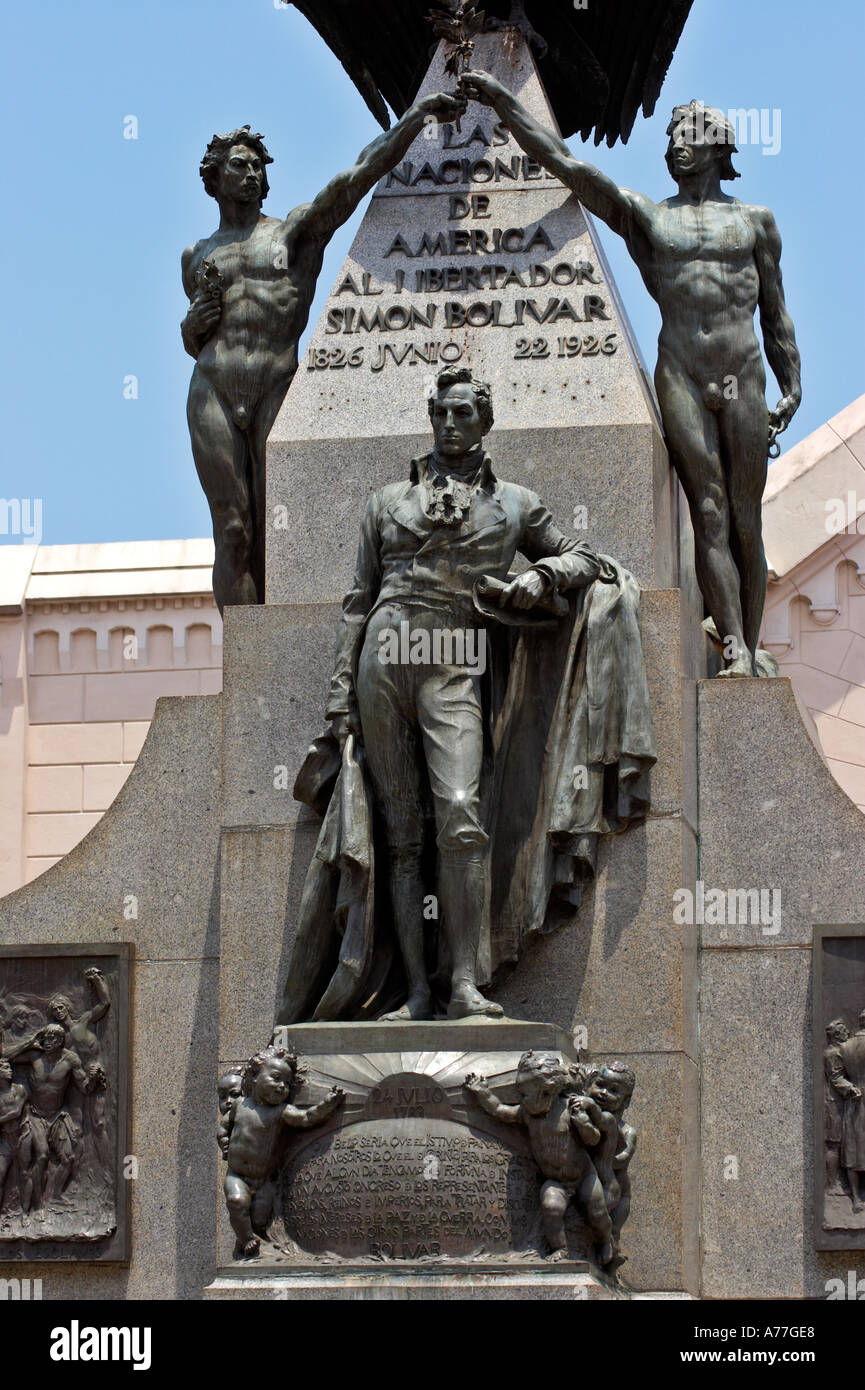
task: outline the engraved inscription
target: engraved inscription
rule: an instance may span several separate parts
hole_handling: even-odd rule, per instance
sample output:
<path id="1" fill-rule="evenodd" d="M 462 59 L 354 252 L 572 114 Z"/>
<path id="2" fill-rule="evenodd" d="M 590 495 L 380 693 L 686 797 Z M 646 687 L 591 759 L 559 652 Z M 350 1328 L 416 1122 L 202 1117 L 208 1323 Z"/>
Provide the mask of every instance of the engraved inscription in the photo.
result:
<path id="1" fill-rule="evenodd" d="M 505 1126 L 478 1127 L 475 1116 L 467 1117 L 462 1103 L 454 1109 L 445 1089 L 429 1076 L 407 1073 L 388 1077 L 368 1091 L 362 1112 L 340 1114 L 331 1130 L 297 1138 L 281 1174 L 278 1204 L 287 1233 L 306 1253 L 407 1260 L 440 1257 L 466 1257 L 484 1250 L 493 1254 L 529 1248 L 539 1215 L 539 1173 L 520 1136 L 514 1145 Z"/>
<path id="2" fill-rule="evenodd" d="M 356 1123 L 328 1137 L 313 1139 L 289 1165 L 284 1186 L 286 1226 L 298 1244 L 312 1253 L 362 1254 L 407 1260 L 438 1255 L 467 1256 L 482 1247 L 494 1254 L 526 1245 L 537 1214 L 539 1180 L 532 1160 L 454 1121 L 415 1117 Z M 425 1107 L 408 1102 L 404 1108 L 421 1112 Z"/>

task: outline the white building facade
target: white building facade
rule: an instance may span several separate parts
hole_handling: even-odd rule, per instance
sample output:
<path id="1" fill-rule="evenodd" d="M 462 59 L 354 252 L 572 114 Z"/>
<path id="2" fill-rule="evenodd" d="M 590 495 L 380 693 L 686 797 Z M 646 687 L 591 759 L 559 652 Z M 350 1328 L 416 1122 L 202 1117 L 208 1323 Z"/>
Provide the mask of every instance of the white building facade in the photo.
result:
<path id="1" fill-rule="evenodd" d="M 215 694 L 222 688 L 222 622 L 211 593 L 212 541 L 191 540 L 54 546 L 8 545 L 0 550 L 0 895 L 38 876 L 77 844 L 110 805 L 135 763 L 160 695 Z"/>

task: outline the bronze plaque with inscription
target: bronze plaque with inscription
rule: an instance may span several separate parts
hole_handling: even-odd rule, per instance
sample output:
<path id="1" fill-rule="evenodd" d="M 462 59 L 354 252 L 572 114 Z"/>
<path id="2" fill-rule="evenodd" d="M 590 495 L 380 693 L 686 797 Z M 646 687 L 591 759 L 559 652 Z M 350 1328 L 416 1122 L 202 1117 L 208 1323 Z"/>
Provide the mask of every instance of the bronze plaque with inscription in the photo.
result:
<path id="1" fill-rule="evenodd" d="M 509 1127 L 467 1118 L 464 1104 L 453 1104 L 445 1088 L 423 1074 L 404 1073 L 385 1078 L 372 1089 L 362 1111 L 340 1115 L 326 1134 L 319 1130 L 296 1141 L 283 1172 L 282 1205 L 286 1231 L 308 1253 L 393 1259 L 503 1254 L 528 1247 L 538 1216 L 539 1174 L 521 1135 Z"/>

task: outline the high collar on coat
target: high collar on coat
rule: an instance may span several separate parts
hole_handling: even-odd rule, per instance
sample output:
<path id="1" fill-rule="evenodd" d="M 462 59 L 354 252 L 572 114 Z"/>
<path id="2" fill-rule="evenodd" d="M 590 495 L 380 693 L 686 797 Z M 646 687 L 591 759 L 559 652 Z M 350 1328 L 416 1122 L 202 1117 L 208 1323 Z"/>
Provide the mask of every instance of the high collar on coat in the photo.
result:
<path id="1" fill-rule="evenodd" d="M 405 491 L 388 506 L 387 511 L 393 519 L 436 548 L 458 537 L 462 541 L 468 537 L 504 524 L 507 516 L 497 497 L 501 487 L 493 471 L 489 454 L 481 452 L 481 482 L 478 491 L 474 494 L 468 515 L 456 526 L 433 523 L 426 515 L 421 504 L 420 483 L 424 465 L 434 457 L 431 453 L 411 459 L 408 485 Z"/>

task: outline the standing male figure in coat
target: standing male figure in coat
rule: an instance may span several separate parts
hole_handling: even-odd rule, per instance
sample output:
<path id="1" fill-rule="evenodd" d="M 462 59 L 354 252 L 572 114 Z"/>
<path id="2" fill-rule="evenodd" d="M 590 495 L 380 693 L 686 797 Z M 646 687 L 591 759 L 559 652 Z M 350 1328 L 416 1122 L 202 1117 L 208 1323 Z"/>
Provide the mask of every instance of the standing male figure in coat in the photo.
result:
<path id="1" fill-rule="evenodd" d="M 439 868 L 436 889 L 452 969 L 448 1017 L 502 1013 L 501 1007 L 486 1000 L 477 987 L 477 966 L 484 902 L 485 862 L 488 840 L 480 812 L 484 725 L 480 684 L 484 660 L 455 664 L 453 641 L 462 635 L 462 654 L 477 657 L 485 650 L 484 621 L 473 602 L 473 586 L 491 579 L 503 585 L 518 549 L 532 565 L 500 591 L 499 603 L 527 610 L 555 593 L 588 585 L 601 573 L 602 563 L 584 544 L 564 537 L 534 492 L 497 479 L 481 442 L 493 423 L 490 389 L 463 367 L 442 371 L 429 405 L 435 444 L 433 452 L 412 462 L 409 480 L 386 486 L 371 497 L 363 520 L 354 584 L 346 597 L 327 715 L 341 745 L 351 731 L 361 735 L 385 833 L 392 914 L 408 985 L 408 999 L 390 1018 L 431 1018 L 432 997 L 424 955 L 424 891 L 421 868 L 424 821 L 423 782 L 427 777 L 434 806 Z M 451 634 L 450 650 L 444 650 L 443 633 Z"/>
<path id="2" fill-rule="evenodd" d="M 857 1032 L 837 1047 L 840 1060 L 840 1073 L 834 1077 L 835 1088 L 845 1099 L 841 1141 L 841 1165 L 845 1170 L 849 1181 L 854 1214 L 865 1210 L 865 1009 L 859 1015 Z"/>

